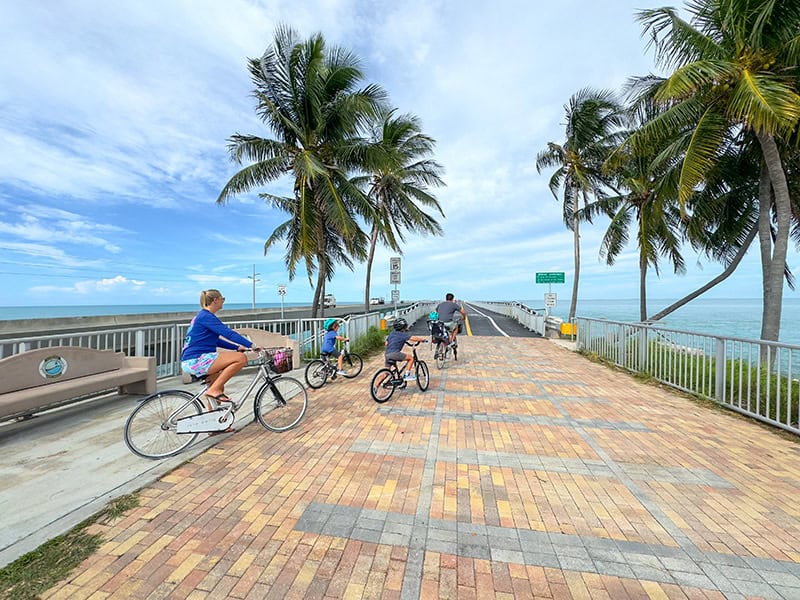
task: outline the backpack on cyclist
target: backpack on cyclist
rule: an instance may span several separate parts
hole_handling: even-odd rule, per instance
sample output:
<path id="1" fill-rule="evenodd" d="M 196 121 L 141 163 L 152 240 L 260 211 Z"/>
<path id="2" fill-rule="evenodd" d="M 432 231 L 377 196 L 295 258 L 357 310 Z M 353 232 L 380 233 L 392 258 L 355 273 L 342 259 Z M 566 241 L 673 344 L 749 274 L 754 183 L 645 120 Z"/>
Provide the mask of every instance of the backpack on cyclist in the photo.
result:
<path id="1" fill-rule="evenodd" d="M 437 344 L 441 342 L 449 343 L 449 334 L 444 322 L 440 321 L 431 321 L 429 322 L 432 339 L 432 343 Z"/>

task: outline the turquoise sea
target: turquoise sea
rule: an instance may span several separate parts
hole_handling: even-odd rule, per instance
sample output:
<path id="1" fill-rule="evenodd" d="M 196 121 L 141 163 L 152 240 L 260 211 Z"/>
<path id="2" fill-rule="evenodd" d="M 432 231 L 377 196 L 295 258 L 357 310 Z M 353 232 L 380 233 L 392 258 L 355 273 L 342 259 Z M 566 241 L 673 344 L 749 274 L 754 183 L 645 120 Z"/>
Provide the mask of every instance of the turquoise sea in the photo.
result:
<path id="1" fill-rule="evenodd" d="M 705 334 L 754 339 L 759 339 L 761 323 L 761 300 L 757 298 L 725 299 L 698 298 L 669 315 L 659 323 L 663 327 Z M 192 312 L 198 309 L 197 303 L 185 304 L 94 305 L 14 307 L 0 307 L 0 320 L 49 318 L 53 317 L 92 316 L 170 312 Z M 578 300 L 577 316 L 608 319 L 618 321 L 638 321 L 638 299 L 617 299 L 613 300 Z M 800 345 L 800 298 L 790 294 L 784 296 L 780 341 L 790 344 Z M 550 311 L 552 315 L 566 319 L 569 311 L 569 298 L 562 296 L 557 306 Z M 654 314 L 674 302 L 674 300 L 653 299 L 648 301 L 648 313 Z M 542 309 L 543 300 L 520 300 L 532 309 Z M 226 304 L 227 309 L 251 309 L 251 303 Z M 280 308 L 280 303 L 258 303 L 257 308 Z M 284 307 L 305 306 L 309 303 L 284 303 Z"/>
<path id="2" fill-rule="evenodd" d="M 701 297 L 674 311 L 659 322 L 660 327 L 704 334 L 751 339 L 760 339 L 762 302 L 760 298 L 714 299 Z M 622 299 L 618 300 L 578 300 L 576 316 L 631 322 L 639 321 L 639 299 Z M 800 298 L 786 293 L 783 302 L 781 318 L 780 341 L 787 344 L 800 345 Z M 552 309 L 550 314 L 566 320 L 569 312 L 569 297 L 560 297 L 558 306 Z M 648 300 L 648 314 L 655 314 L 677 300 Z M 540 300 L 523 301 L 529 308 L 540 309 L 544 303 Z"/>
<path id="3" fill-rule="evenodd" d="M 125 305 L 68 305 L 62 306 L 0 307 L 0 320 L 34 319 L 66 317 L 98 316 L 179 312 L 191 312 L 199 310 L 198 302 L 190 304 L 147 304 Z M 226 303 L 225 308 L 229 310 L 244 310 L 252 308 L 252 303 Z M 282 304 L 278 303 L 257 303 L 256 308 L 280 308 Z M 310 303 L 297 303 L 285 302 L 284 307 L 306 306 Z"/>

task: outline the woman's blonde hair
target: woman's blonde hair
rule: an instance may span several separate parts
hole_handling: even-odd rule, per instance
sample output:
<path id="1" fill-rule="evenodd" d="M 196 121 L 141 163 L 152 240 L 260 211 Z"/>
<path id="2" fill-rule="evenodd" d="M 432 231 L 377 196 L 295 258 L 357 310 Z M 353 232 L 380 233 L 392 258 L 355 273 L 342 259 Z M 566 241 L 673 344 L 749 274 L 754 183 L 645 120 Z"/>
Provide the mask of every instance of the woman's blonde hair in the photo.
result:
<path id="1" fill-rule="evenodd" d="M 209 289 L 207 290 L 203 290 L 200 295 L 200 304 L 201 308 L 207 308 L 214 301 L 218 298 L 222 297 L 221 291 L 214 289 Z"/>

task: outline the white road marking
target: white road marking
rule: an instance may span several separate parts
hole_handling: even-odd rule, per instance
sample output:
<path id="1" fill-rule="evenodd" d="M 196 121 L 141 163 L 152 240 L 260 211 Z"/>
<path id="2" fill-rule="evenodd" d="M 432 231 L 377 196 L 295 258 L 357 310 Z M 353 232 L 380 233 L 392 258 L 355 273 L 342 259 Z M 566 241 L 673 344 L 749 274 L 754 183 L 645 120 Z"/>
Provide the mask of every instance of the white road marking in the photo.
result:
<path id="1" fill-rule="evenodd" d="M 481 316 L 487 318 L 498 332 L 502 335 L 506 337 L 511 337 L 507 333 L 502 330 L 491 317 L 475 308 L 474 306 L 466 304 L 467 306 Z"/>

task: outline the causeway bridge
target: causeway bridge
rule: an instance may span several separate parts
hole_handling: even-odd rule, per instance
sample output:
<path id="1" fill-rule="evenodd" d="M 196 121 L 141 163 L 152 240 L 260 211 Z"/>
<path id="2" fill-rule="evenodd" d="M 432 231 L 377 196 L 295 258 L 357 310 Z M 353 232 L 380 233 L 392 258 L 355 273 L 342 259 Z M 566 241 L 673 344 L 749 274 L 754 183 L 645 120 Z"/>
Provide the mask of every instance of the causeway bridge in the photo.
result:
<path id="1" fill-rule="evenodd" d="M 324 598 L 800 598 L 800 448 L 797 437 L 574 353 L 568 342 L 551 340 L 484 306 L 468 305 L 470 335 L 460 335 L 459 360 L 438 371 L 431 362 L 431 386 L 425 394 L 410 386 L 381 406 L 369 399 L 369 378 L 383 364 L 380 354 L 367 359 L 362 376 L 309 391 L 309 410 L 297 429 L 276 435 L 244 420 L 236 434 L 205 439 L 179 458 L 153 462 L 132 456 L 122 442 L 122 424 L 137 398 L 110 397 L 0 427 L 0 460 L 4 485 L 0 506 L 0 562 L 6 562 L 96 510 L 111 497 L 137 491 L 140 504 L 116 521 L 92 527 L 105 538 L 102 547 L 44 598 L 100 597 L 109 598 Z M 167 376 L 158 385 L 173 388 L 178 382 Z M 417 319 L 413 332 L 425 331 Z"/>

